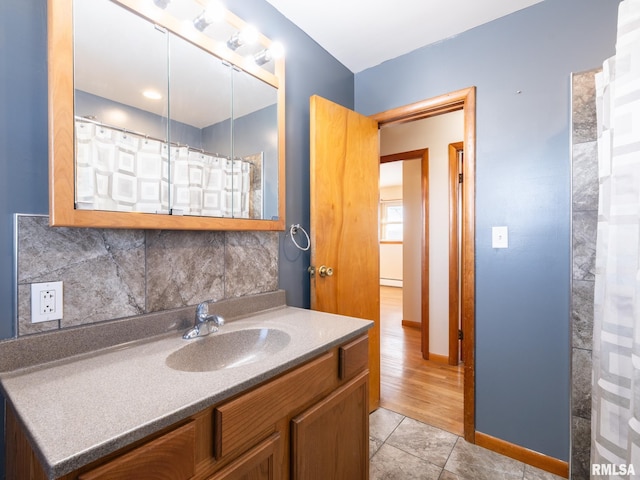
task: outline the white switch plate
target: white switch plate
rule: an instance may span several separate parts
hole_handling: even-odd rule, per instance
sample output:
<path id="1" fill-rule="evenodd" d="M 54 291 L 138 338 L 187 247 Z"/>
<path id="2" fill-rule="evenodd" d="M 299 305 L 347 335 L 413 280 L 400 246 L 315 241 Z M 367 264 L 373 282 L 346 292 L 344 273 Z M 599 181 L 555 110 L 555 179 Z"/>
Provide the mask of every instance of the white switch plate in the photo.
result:
<path id="1" fill-rule="evenodd" d="M 492 228 L 492 248 L 508 248 L 508 226 L 496 226 Z"/>
<path id="2" fill-rule="evenodd" d="M 31 322 L 36 323 L 62 319 L 63 317 L 63 282 L 58 282 L 36 283 L 31 284 Z"/>

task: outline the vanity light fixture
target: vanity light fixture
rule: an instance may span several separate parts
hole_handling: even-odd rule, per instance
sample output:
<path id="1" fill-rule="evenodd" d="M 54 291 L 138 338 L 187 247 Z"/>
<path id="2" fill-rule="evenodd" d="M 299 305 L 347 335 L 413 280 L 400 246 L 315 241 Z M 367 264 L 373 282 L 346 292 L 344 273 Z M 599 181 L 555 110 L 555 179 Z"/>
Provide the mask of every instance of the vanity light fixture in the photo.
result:
<path id="1" fill-rule="evenodd" d="M 206 12 L 207 11 L 202 11 L 193 21 L 193 26 L 200 31 L 204 31 L 206 28 L 211 22 L 207 19 Z"/>
<path id="2" fill-rule="evenodd" d="M 210 24 L 219 22 L 223 20 L 225 15 L 225 10 L 221 2 L 213 1 L 208 4 L 205 10 L 202 11 L 193 21 L 193 26 L 200 31 L 204 31 Z"/>
<path id="3" fill-rule="evenodd" d="M 264 49 L 254 55 L 253 57 L 253 61 L 259 66 L 261 66 L 271 61 L 273 58 L 271 51 L 268 49 Z"/>
<path id="4" fill-rule="evenodd" d="M 238 32 L 231 36 L 227 42 L 227 47 L 234 51 L 237 50 L 240 46 L 245 45 L 249 45 L 253 44 L 257 42 L 259 36 L 259 32 L 255 27 L 251 25 L 247 25 L 242 31 Z"/>
<path id="5" fill-rule="evenodd" d="M 268 49 L 264 49 L 257 53 L 253 56 L 253 60 L 259 67 L 275 59 L 281 58 L 284 54 L 284 49 L 283 45 L 279 42 L 273 42 Z"/>

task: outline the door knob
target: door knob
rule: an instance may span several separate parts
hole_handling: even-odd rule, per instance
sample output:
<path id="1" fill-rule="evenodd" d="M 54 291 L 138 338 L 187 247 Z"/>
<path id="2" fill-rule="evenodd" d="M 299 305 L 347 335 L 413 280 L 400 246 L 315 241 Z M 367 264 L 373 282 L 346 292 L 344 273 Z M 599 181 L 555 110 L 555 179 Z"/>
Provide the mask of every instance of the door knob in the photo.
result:
<path id="1" fill-rule="evenodd" d="M 307 269 L 311 276 L 314 276 L 316 272 L 322 277 L 331 276 L 333 275 L 333 268 L 322 265 L 317 269 L 313 266 L 309 266 L 308 269 Z"/>
<path id="2" fill-rule="evenodd" d="M 318 272 L 321 277 L 330 276 L 334 275 L 333 274 L 333 270 L 331 267 L 327 267 L 323 265 L 318 268 Z"/>

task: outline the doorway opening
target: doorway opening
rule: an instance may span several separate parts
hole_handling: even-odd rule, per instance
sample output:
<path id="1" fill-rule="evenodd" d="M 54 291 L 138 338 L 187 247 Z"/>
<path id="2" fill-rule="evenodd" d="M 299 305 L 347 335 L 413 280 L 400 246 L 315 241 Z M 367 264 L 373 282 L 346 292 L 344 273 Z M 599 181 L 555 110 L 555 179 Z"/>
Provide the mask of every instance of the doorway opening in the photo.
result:
<path id="1" fill-rule="evenodd" d="M 382 130 L 380 134 L 381 153 L 398 152 L 380 156 L 380 306 L 381 406 L 459 435 L 463 435 L 463 369 L 459 362 L 459 274 L 458 270 L 460 242 L 457 225 L 461 200 L 459 184 L 461 142 L 449 143 L 463 136 L 463 112 L 459 111 Z M 422 142 L 429 148 L 399 152 L 402 147 Z"/>
<path id="2" fill-rule="evenodd" d="M 475 271 L 474 266 L 475 208 L 474 202 L 475 194 L 475 88 L 472 87 L 374 115 L 370 117 L 377 121 L 381 129 L 452 112 L 462 110 L 464 118 L 463 139 L 464 161 L 461 167 L 463 180 L 459 192 L 462 198 L 461 208 L 457 212 L 456 227 L 459 231 L 459 255 L 455 260 L 458 264 L 459 277 L 454 280 L 448 279 L 456 282 L 458 292 L 457 309 L 464 336 L 459 354 L 455 354 L 456 358 L 449 358 L 449 363 L 457 363 L 458 358 L 464 358 L 463 376 L 463 426 L 464 438 L 471 443 L 475 443 L 475 347 L 474 343 L 475 331 Z M 422 234 L 422 240 L 425 250 L 429 247 L 427 234 Z M 422 290 L 428 292 L 423 282 L 428 281 L 428 274 L 423 281 Z M 423 329 L 422 335 L 428 336 L 428 329 Z M 430 345 L 422 337 L 422 345 Z M 451 219 L 448 229 L 454 228 Z M 460 368 L 455 366 L 443 365 L 443 367 Z M 453 146 L 454 150 L 461 150 Z M 454 260 L 448 259 L 450 264 Z M 423 256 L 422 263 L 426 260 Z"/>

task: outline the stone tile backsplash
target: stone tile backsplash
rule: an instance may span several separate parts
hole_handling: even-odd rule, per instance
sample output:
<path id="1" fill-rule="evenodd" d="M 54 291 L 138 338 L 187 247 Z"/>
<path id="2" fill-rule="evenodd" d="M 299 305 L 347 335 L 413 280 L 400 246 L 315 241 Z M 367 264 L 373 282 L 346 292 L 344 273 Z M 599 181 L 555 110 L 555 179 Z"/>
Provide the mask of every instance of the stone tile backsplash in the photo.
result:
<path id="1" fill-rule="evenodd" d="M 147 306 L 150 312 L 172 309 L 179 305 L 194 305 L 207 298 L 216 300 L 224 298 L 225 266 L 225 232 L 157 231 L 148 231 L 146 235 L 147 243 L 146 255 L 147 263 Z"/>
<path id="2" fill-rule="evenodd" d="M 278 232 L 235 232 L 95 229 L 79 228 L 49 227 L 47 216 L 19 215 L 17 220 L 18 256 L 18 336 L 194 305 L 204 300 L 231 298 L 278 290 Z M 31 305 L 30 283 L 63 281 L 64 307 L 64 320 L 31 324 Z"/>

